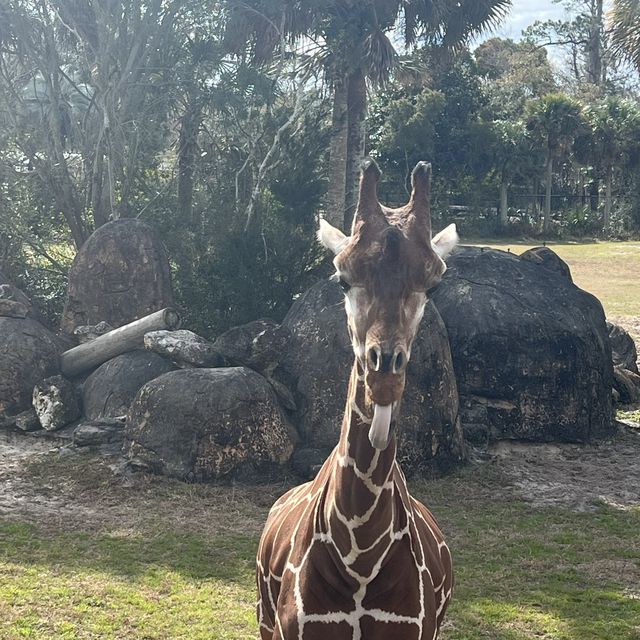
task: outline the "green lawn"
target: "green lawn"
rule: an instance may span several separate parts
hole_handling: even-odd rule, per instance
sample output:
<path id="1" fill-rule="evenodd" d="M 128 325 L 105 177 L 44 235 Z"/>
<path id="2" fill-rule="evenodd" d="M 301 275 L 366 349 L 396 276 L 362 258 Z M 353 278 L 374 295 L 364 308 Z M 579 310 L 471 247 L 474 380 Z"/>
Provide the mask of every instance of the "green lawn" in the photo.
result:
<path id="1" fill-rule="evenodd" d="M 66 494 L 82 504 L 96 502 L 96 480 L 111 503 L 127 505 L 129 516 L 101 519 L 97 525 L 62 518 L 37 524 L 0 520 L 0 638 L 67 639 L 112 638 L 137 640 L 162 639 L 255 639 L 253 564 L 260 528 L 272 496 L 249 488 L 211 489 L 162 480 L 155 495 L 149 478 L 142 487 L 124 488 L 107 477 L 107 469 L 91 474 L 81 465 L 56 469 L 56 458 L 49 456 L 39 464 L 44 488 L 58 476 Z M 414 484 L 414 492 L 430 506 L 442 524 L 454 554 L 457 586 L 443 636 L 444 640 L 523 640 L 543 638 L 557 640 L 638 640 L 640 631 L 640 507 L 620 510 L 598 503 L 592 512 L 582 513 L 556 508 L 536 508 L 505 493 L 503 477 L 490 465 L 467 468 L 445 479 Z M 222 498 L 224 491 L 236 493 L 232 500 Z M 146 500 L 150 508 L 142 515 Z"/>

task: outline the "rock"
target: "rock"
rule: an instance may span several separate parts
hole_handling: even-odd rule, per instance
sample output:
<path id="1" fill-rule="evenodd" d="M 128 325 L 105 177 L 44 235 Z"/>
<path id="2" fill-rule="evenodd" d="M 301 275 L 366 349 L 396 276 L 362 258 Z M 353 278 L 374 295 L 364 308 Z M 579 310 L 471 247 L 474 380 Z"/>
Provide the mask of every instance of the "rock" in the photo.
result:
<path id="1" fill-rule="evenodd" d="M 22 318 L 26 318 L 28 313 L 28 308 L 23 303 L 12 300 L 0 298 L 0 317 Z"/>
<path id="2" fill-rule="evenodd" d="M 164 247 L 156 234 L 149 226 L 137 219 L 120 219 L 109 223 L 96 230 L 80 249 L 70 270 L 68 291 L 61 324 L 62 329 L 71 334 L 79 325 L 94 325 L 104 320 L 114 327 L 119 327 L 156 311 L 174 304 L 168 259 Z"/>
<path id="3" fill-rule="evenodd" d="M 85 417 L 92 420 L 126 415 L 132 402 L 143 385 L 159 376 L 175 369 L 172 364 L 157 354 L 142 349 L 120 355 L 104 363 L 89 376 L 83 386 L 83 404 Z"/>
<path id="4" fill-rule="evenodd" d="M 634 373 L 639 374 L 637 362 L 638 356 L 636 346 L 632 337 L 623 327 L 607 321 L 606 325 L 608 330 L 611 347 L 614 366 L 620 366 Z"/>
<path id="5" fill-rule="evenodd" d="M 73 334 L 81 345 L 89 342 L 104 334 L 108 333 L 114 329 L 109 323 L 102 321 L 95 325 L 82 325 L 75 328 Z"/>
<path id="6" fill-rule="evenodd" d="M 30 317 L 42 323 L 42 320 L 38 311 L 32 304 L 29 298 L 25 295 L 23 291 L 16 287 L 8 283 L 0 284 L 0 308 L 4 307 L 7 311 L 0 312 L 0 316 L 21 318 Z M 7 312 L 10 308 L 14 309 L 13 313 Z M 17 305 L 11 305 L 10 302 L 17 303 Z"/>
<path id="7" fill-rule="evenodd" d="M 224 358 L 215 348 L 212 344 L 200 336 L 188 330 L 182 330 L 172 331 L 163 330 L 146 333 L 144 337 L 144 344 L 145 348 L 169 359 L 181 368 L 199 367 L 208 368 L 223 366 Z"/>
<path id="8" fill-rule="evenodd" d="M 295 435 L 278 404 L 272 388 L 262 376 L 246 367 L 209 369 L 186 369 L 168 373 L 145 385 L 140 391 L 127 415 L 126 436 L 124 449 L 137 465 L 143 465 L 155 472 L 186 480 L 205 481 L 232 476 L 247 476 L 263 477 L 279 465 L 287 463 L 293 451 Z"/>
<path id="9" fill-rule="evenodd" d="M 268 377 L 281 361 L 291 336 L 288 328 L 266 318 L 233 328 L 218 337 L 214 344 L 215 349 L 227 359 L 232 366 L 245 366 L 259 372 Z"/>
<path id="10" fill-rule="evenodd" d="M 31 407 L 33 389 L 35 384 L 44 378 L 56 374 L 59 370 L 59 348 L 55 336 L 36 320 L 27 317 L 23 319 L 0 317 L 0 415 L 14 415 Z"/>
<path id="11" fill-rule="evenodd" d="M 304 479 L 310 479 L 314 478 L 325 460 L 332 451 L 325 449 L 307 448 L 303 447 L 296 450 L 292 457 L 291 464 L 294 471 Z"/>
<path id="12" fill-rule="evenodd" d="M 463 422 L 463 428 L 465 439 L 472 444 L 482 446 L 489 444 L 490 434 L 487 425 L 476 423 Z"/>
<path id="13" fill-rule="evenodd" d="M 26 432 L 36 431 L 42 428 L 37 414 L 35 410 L 31 408 L 15 416 L 15 426 L 19 429 Z"/>
<path id="14" fill-rule="evenodd" d="M 73 384 L 60 375 L 56 375 L 45 379 L 37 384 L 33 390 L 33 406 L 43 428 L 48 431 L 55 431 L 64 427 L 80 417 L 81 412 L 78 394 Z"/>
<path id="15" fill-rule="evenodd" d="M 73 434 L 73 444 L 79 447 L 92 446 L 98 446 L 106 444 L 118 443 L 122 443 L 124 439 L 125 419 L 104 419 L 90 422 L 83 422 L 76 427 Z"/>
<path id="16" fill-rule="evenodd" d="M 277 396 L 282 406 L 288 411 L 293 412 L 297 410 L 297 406 L 293 395 L 289 389 L 281 382 L 271 377 L 266 378 L 271 385 Z"/>
<path id="17" fill-rule="evenodd" d="M 441 284 L 434 292 L 433 299 L 447 327 L 461 401 L 475 408 L 477 414 L 484 414 L 484 419 L 473 418 L 470 422 L 487 424 L 493 439 L 510 438 L 539 441 L 561 441 L 584 442 L 611 434 L 614 430 L 611 390 L 613 384 L 610 346 L 602 306 L 595 297 L 572 284 L 565 276 L 503 251 L 462 248 L 447 259 L 448 269 Z"/>
<path id="18" fill-rule="evenodd" d="M 569 266 L 557 254 L 547 247 L 535 247 L 524 252 L 520 256 L 521 260 L 529 261 L 542 267 L 548 269 L 565 278 L 570 282 L 573 282 Z"/>
<path id="19" fill-rule="evenodd" d="M 619 393 L 619 401 L 624 404 L 630 404 L 640 402 L 640 375 L 639 375 L 620 366 L 614 366 L 614 389 Z"/>
<path id="20" fill-rule="evenodd" d="M 337 284 L 330 281 L 322 281 L 313 286 L 293 304 L 283 323 L 292 332 L 285 358 L 274 375 L 293 390 L 297 408 L 295 420 L 305 447 L 330 451 L 338 440 L 345 407 L 348 380 L 354 357 L 348 334 L 342 294 Z M 411 472 L 429 471 L 435 467 L 448 467 L 464 458 L 463 434 L 458 416 L 458 396 L 446 331 L 438 312 L 432 304 L 428 304 L 413 349 L 407 375 L 407 382 L 398 426 L 399 456 L 404 468 Z"/>

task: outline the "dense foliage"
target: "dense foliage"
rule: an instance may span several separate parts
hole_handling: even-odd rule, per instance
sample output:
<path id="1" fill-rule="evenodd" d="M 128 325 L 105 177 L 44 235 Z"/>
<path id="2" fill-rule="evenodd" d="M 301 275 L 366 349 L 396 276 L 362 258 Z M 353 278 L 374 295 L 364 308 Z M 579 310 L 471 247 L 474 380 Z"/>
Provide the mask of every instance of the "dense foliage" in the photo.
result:
<path id="1" fill-rule="evenodd" d="M 503 0 L 478 3 L 315 0 L 311 2 L 151 0 L 7 0 L 0 5 L 0 270 L 23 285 L 55 323 L 63 301 L 67 270 L 76 250 L 95 228 L 120 217 L 141 217 L 159 230 L 171 256 L 176 291 L 194 329 L 208 335 L 263 315 L 281 319 L 297 294 L 328 267 L 315 245 L 314 232 L 318 213 L 341 222 L 352 206 L 353 171 L 364 150 L 378 158 L 385 174 L 380 194 L 391 203 L 403 202 L 411 166 L 425 157 L 435 163 L 434 209 L 442 221 L 456 218 L 465 233 L 630 236 L 640 229 L 640 107 L 637 88 L 637 2 L 616 1 L 611 32 L 600 0 L 566 0 L 568 20 L 533 24 L 520 42 L 493 37 L 470 49 L 466 38 L 500 21 L 509 3 Z M 405 54 L 396 46 L 404 38 Z"/>

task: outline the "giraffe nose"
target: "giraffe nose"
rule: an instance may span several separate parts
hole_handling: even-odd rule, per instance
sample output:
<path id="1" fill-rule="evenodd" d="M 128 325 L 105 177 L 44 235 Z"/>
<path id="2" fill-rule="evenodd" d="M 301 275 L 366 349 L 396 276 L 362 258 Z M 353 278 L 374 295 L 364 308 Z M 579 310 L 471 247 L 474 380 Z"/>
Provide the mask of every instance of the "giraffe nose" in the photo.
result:
<path id="1" fill-rule="evenodd" d="M 405 370 L 408 359 L 406 353 L 402 347 L 397 347 L 392 350 L 383 350 L 379 345 L 374 345 L 367 350 L 367 366 L 372 370 L 377 372 L 398 374 Z"/>

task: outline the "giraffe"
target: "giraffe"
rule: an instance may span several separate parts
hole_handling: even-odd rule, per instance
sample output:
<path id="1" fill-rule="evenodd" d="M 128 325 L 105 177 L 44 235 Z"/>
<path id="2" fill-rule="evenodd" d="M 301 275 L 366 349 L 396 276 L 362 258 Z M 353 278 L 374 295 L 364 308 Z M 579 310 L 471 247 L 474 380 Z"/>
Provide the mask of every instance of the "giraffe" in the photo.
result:
<path id="1" fill-rule="evenodd" d="M 359 198 L 350 237 L 321 219 L 318 239 L 335 254 L 335 277 L 344 291 L 349 333 L 355 355 L 339 442 L 313 481 L 291 489 L 275 502 L 268 516 L 257 554 L 258 620 L 261 640 L 432 640 L 436 638 L 453 590 L 452 559 L 439 527 L 426 507 L 410 496 L 404 476 L 396 460 L 395 419 L 398 413 L 411 349 L 427 300 L 427 292 L 439 282 L 446 268 L 443 259 L 458 242 L 454 224 L 431 239 L 430 204 L 431 165 L 420 161 L 412 172 L 412 191 L 408 204 L 396 210 L 381 206 L 376 195 L 380 172 L 373 159 L 364 161 L 360 178 Z"/>

